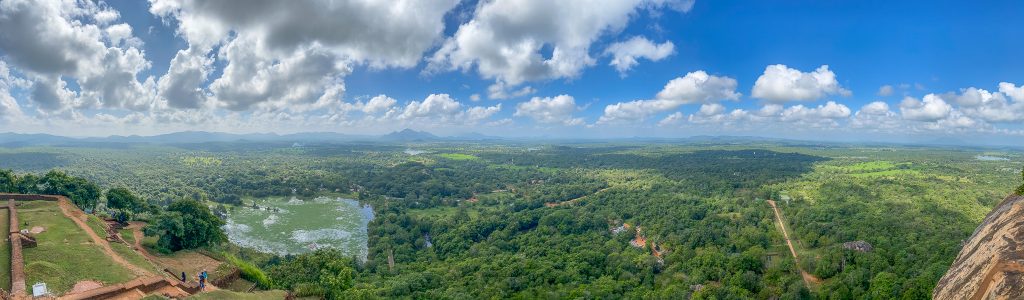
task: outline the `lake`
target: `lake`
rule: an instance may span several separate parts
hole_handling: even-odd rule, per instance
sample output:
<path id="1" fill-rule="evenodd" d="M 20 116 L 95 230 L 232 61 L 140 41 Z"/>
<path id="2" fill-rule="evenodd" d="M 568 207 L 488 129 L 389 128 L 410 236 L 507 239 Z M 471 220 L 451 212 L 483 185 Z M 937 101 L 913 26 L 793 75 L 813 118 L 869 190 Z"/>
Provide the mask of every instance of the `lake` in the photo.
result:
<path id="1" fill-rule="evenodd" d="M 235 207 L 229 213 L 224 229 L 230 241 L 240 246 L 255 249 L 259 251 L 283 255 L 304 253 L 325 247 L 337 248 L 347 255 L 365 258 L 367 254 L 367 225 L 373 218 L 373 210 L 369 205 L 361 206 L 357 200 L 341 198 L 318 197 L 313 199 L 287 198 L 263 198 L 255 200 L 256 209 L 250 204 L 243 207 Z"/>
<path id="2" fill-rule="evenodd" d="M 1009 161 L 1009 159 L 1008 158 L 993 156 L 983 155 L 979 155 L 975 157 L 977 158 L 976 159 L 984 161 Z"/>

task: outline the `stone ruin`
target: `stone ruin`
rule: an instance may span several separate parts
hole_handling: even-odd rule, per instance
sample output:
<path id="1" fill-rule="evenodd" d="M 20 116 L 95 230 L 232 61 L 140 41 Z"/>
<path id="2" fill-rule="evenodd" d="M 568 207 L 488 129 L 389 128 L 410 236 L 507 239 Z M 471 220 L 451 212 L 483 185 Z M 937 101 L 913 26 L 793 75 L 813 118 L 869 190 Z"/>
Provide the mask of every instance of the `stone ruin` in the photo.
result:
<path id="1" fill-rule="evenodd" d="M 873 248 L 871 244 L 867 242 L 862 240 L 857 240 L 859 241 L 855 241 L 847 242 L 843 243 L 843 248 L 846 249 L 861 252 L 869 252 L 873 250 Z"/>

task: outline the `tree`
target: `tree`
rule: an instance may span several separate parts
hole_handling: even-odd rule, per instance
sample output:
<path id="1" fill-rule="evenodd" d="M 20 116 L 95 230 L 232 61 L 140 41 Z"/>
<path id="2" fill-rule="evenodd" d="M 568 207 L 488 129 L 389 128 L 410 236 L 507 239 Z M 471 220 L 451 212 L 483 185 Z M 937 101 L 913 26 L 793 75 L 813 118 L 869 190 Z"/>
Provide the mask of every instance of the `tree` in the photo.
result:
<path id="1" fill-rule="evenodd" d="M 106 193 L 107 203 L 107 207 L 116 210 L 126 210 L 135 213 L 139 213 L 147 209 L 147 204 L 140 198 L 135 195 L 129 190 L 125 188 L 111 188 Z"/>
<path id="2" fill-rule="evenodd" d="M 892 299 L 896 294 L 897 282 L 898 278 L 895 274 L 887 272 L 880 272 L 870 280 L 870 287 L 868 292 L 871 299 Z"/>
<path id="3" fill-rule="evenodd" d="M 41 186 L 38 191 L 46 194 L 61 195 L 68 197 L 75 205 L 84 210 L 94 210 L 101 192 L 97 185 L 83 178 L 70 176 L 61 171 L 51 170 L 43 176 L 39 182 Z"/>
<path id="4" fill-rule="evenodd" d="M 155 223 L 146 227 L 146 235 L 159 235 L 158 246 L 162 251 L 176 251 L 184 249 L 192 249 L 219 244 L 227 239 L 221 228 L 225 223 L 211 212 L 209 208 L 197 201 L 190 199 L 183 199 L 172 202 L 167 208 L 165 212 L 157 216 Z"/>
<path id="5" fill-rule="evenodd" d="M 17 192 L 17 178 L 11 170 L 6 170 L 0 169 L 0 192 L 9 193 L 13 193 Z"/>
<path id="6" fill-rule="evenodd" d="M 1022 183 L 1022 185 L 1017 188 L 1016 193 L 1016 194 L 1020 195 L 1024 195 L 1024 183 Z M 1024 179 L 1024 171 L 1023 169 L 1021 173 L 1022 179 L 1023 181 Z"/>
<path id="7" fill-rule="evenodd" d="M 269 274 L 276 285 L 290 289 L 296 289 L 309 291 L 313 290 L 327 299 L 343 299 L 343 292 L 351 288 L 355 277 L 355 271 L 352 265 L 352 260 L 345 257 L 339 250 L 327 248 L 318 250 L 311 253 L 303 254 L 275 266 L 269 270 Z"/>

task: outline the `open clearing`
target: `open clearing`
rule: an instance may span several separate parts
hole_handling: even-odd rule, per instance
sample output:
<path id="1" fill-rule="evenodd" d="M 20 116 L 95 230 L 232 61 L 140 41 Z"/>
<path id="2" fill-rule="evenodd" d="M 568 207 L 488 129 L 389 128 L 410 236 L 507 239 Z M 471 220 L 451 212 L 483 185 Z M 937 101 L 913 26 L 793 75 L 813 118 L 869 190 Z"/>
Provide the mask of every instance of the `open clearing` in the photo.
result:
<path id="1" fill-rule="evenodd" d="M 28 227 L 39 226 L 47 229 L 36 236 L 39 245 L 34 248 L 25 248 L 23 252 L 28 286 L 38 282 L 45 282 L 52 293 L 61 294 L 71 290 L 77 281 L 91 280 L 107 284 L 124 282 L 135 277 L 132 271 L 113 259 L 81 228 L 73 221 L 63 214 L 57 202 L 49 201 L 27 201 L 18 205 L 19 220 Z"/>

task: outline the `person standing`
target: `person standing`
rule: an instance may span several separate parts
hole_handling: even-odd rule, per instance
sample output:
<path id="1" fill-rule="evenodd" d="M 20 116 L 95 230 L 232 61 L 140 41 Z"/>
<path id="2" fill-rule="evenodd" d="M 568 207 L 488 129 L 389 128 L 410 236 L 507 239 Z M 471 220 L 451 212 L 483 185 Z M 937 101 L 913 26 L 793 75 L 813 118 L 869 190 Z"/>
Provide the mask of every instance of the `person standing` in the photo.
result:
<path id="1" fill-rule="evenodd" d="M 198 278 L 200 291 L 206 290 L 205 289 L 205 279 L 207 279 L 203 276 L 203 272 L 200 272 L 197 276 Z"/>

